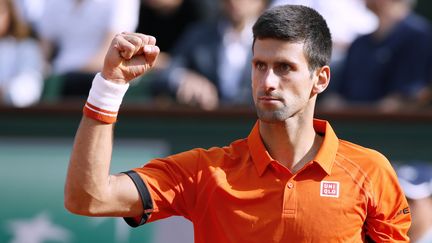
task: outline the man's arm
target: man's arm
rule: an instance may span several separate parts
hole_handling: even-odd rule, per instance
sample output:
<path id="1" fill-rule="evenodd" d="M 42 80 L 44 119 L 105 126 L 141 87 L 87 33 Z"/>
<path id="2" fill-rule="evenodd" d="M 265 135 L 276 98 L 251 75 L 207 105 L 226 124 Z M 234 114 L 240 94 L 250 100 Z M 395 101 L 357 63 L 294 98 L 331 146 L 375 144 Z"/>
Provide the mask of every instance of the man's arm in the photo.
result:
<path id="1" fill-rule="evenodd" d="M 408 203 L 402 189 L 399 184 L 396 174 L 389 161 L 381 154 L 375 153 L 374 159 L 376 163 L 382 165 L 373 171 L 369 171 L 371 186 L 371 197 L 368 201 L 369 205 L 367 210 L 368 214 L 365 224 L 366 228 L 366 234 L 375 242 L 410 242 L 407 234 L 411 224 L 411 216 Z"/>
<path id="2" fill-rule="evenodd" d="M 139 194 L 132 180 L 126 175 L 110 175 L 109 170 L 111 158 L 113 134 L 113 125 L 84 116 L 77 132 L 72 152 L 65 185 L 65 207 L 71 212 L 83 215 L 94 216 L 116 216 L 129 217 L 142 215 L 143 207 Z M 105 58 L 103 70 L 101 75 L 104 79 L 117 85 L 125 85 L 131 80 L 147 72 L 153 66 L 160 49 L 155 44 L 155 38 L 141 34 L 124 33 L 116 36 L 113 40 Z"/>

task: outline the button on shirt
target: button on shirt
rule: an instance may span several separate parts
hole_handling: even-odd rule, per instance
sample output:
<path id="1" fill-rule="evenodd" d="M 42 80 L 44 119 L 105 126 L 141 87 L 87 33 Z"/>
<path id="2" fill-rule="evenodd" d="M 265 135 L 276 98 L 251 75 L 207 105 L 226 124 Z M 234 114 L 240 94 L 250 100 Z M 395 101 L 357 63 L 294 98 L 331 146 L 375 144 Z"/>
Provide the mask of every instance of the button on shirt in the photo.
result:
<path id="1" fill-rule="evenodd" d="M 325 137 L 316 157 L 295 174 L 272 158 L 261 140 L 258 122 L 247 138 L 233 142 L 230 146 L 206 150 L 196 149 L 161 159 L 152 160 L 142 168 L 135 169 L 146 184 L 152 198 L 154 207 L 149 222 L 173 215 L 181 215 L 193 222 L 195 242 L 363 242 L 367 236 L 377 242 L 408 242 L 407 233 L 411 220 L 406 199 L 398 184 L 396 176 L 388 160 L 378 152 L 338 139 L 328 123 L 320 120 L 314 120 L 315 131 Z"/>

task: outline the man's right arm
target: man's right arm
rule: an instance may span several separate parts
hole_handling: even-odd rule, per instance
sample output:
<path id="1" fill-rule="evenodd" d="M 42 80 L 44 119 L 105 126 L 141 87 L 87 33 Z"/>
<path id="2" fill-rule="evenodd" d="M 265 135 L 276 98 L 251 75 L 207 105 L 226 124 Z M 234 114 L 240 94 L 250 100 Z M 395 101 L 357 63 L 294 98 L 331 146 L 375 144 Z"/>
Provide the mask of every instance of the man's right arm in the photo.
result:
<path id="1" fill-rule="evenodd" d="M 150 70 L 153 66 L 159 53 L 155 38 L 150 36 L 134 33 L 123 33 L 117 35 L 113 40 L 105 58 L 104 65 L 100 77 L 96 77 L 93 83 L 94 87 L 103 87 L 91 91 L 85 108 L 85 112 L 76 135 L 67 174 L 65 189 L 65 207 L 70 211 L 77 214 L 92 216 L 112 216 L 131 217 L 143 215 L 143 207 L 139 193 L 132 180 L 126 174 L 113 175 L 109 174 L 112 149 L 113 131 L 113 114 L 118 113 L 98 107 L 96 103 L 105 104 L 117 103 L 117 110 L 124 93 L 117 91 L 124 90 L 128 82 Z M 119 93 L 122 97 L 116 99 Z M 103 118 L 105 113 L 107 119 Z M 91 115 L 92 111 L 96 115 Z"/>
<path id="2" fill-rule="evenodd" d="M 82 120 L 76 135 L 69 166 L 68 171 L 65 188 L 65 207 L 73 213 L 90 216 L 113 216 L 130 217 L 141 215 L 143 211 L 142 203 L 135 185 L 129 177 L 123 174 L 115 175 L 110 175 L 109 170 L 111 157 L 113 134 L 113 125 L 103 123 L 93 119 L 83 116 Z"/>

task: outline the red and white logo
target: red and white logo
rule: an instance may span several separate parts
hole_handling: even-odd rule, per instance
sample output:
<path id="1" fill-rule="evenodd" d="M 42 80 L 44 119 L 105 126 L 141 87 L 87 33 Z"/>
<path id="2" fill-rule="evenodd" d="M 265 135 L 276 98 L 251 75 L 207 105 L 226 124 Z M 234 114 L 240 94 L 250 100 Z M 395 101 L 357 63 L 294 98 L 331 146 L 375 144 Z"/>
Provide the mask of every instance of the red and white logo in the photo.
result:
<path id="1" fill-rule="evenodd" d="M 320 192 L 320 196 L 325 197 L 333 197 L 337 198 L 339 197 L 340 183 L 335 181 L 321 181 Z"/>

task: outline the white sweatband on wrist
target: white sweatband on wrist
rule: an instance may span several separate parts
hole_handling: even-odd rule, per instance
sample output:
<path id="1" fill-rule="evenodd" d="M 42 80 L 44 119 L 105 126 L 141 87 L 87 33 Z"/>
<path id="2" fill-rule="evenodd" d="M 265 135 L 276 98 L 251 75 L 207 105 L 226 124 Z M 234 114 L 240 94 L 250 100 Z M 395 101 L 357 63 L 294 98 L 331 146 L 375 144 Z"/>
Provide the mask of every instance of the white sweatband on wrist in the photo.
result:
<path id="1" fill-rule="evenodd" d="M 106 123 L 112 123 L 116 122 L 118 112 L 124 96 L 130 84 L 117 84 L 110 81 L 106 80 L 98 72 L 93 80 L 92 84 L 87 101 L 83 109 L 84 115 L 93 119 Z"/>

